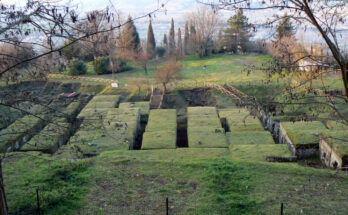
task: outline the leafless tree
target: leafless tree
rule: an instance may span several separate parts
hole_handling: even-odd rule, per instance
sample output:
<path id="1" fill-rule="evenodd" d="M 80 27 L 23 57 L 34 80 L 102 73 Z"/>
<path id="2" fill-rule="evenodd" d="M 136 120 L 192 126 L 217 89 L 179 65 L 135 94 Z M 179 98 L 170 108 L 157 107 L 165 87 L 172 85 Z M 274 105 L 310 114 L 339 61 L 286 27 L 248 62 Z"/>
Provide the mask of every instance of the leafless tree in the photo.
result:
<path id="1" fill-rule="evenodd" d="M 191 13 L 187 14 L 186 18 L 188 22 L 192 23 L 196 31 L 195 35 L 191 35 L 193 41 L 195 41 L 193 45 L 196 53 L 200 56 L 208 56 L 213 47 L 212 39 L 217 29 L 219 21 L 218 11 L 207 7 L 208 6 L 197 6 Z"/>

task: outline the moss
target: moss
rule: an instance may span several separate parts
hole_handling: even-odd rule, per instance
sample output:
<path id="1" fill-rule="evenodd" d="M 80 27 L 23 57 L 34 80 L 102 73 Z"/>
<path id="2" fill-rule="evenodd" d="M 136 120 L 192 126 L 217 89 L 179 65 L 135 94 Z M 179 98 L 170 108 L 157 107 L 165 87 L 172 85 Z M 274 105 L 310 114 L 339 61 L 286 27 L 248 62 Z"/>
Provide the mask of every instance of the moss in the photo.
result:
<path id="1" fill-rule="evenodd" d="M 150 107 L 149 102 L 145 101 L 143 102 L 133 102 L 135 103 L 130 102 L 120 103 L 119 107 L 120 109 L 125 108 L 137 107 L 141 109 L 140 110 L 141 115 L 148 115 L 150 111 Z"/>
<path id="2" fill-rule="evenodd" d="M 31 140 L 23 145 L 20 149 L 20 151 L 41 151 L 47 153 L 53 153 L 63 144 L 64 144 L 68 137 L 69 137 L 69 133 L 71 128 L 71 124 L 66 122 L 65 118 L 61 118 L 63 119 L 53 119 L 54 123 L 51 123 L 45 126 L 43 130 L 38 134 L 34 136 Z"/>
<path id="3" fill-rule="evenodd" d="M 198 131 L 200 132 L 190 132 L 188 135 L 188 146 L 191 148 L 227 148 L 228 146 L 226 137 L 224 133 L 220 133 L 206 132 Z"/>
<path id="4" fill-rule="evenodd" d="M 67 117 L 68 118 L 75 117 L 77 114 L 81 106 L 81 102 L 79 101 L 76 101 L 72 102 L 67 106 L 63 112 L 63 115 Z"/>
<path id="5" fill-rule="evenodd" d="M 176 110 L 172 109 L 162 109 L 158 110 L 151 110 L 150 113 L 148 123 L 146 127 L 146 132 L 151 132 L 167 130 L 168 131 L 176 131 L 177 122 L 176 121 Z"/>
<path id="6" fill-rule="evenodd" d="M 233 131 L 231 132 L 226 132 L 226 134 L 229 144 L 235 145 L 246 144 L 274 144 L 274 141 L 272 135 L 267 131 L 246 131 L 242 132 L 238 131 Z"/>
<path id="7" fill-rule="evenodd" d="M 1 130 L 0 133 L 0 150 L 3 151 L 7 150 L 8 147 L 12 146 L 12 148 L 18 147 L 20 146 L 15 146 L 16 142 L 22 142 L 24 137 L 28 136 L 29 137 L 30 137 L 42 127 L 45 121 L 35 116 L 29 115 L 27 115 L 17 120 L 5 129 Z M 40 117 L 44 117 L 41 114 Z"/>
<path id="8" fill-rule="evenodd" d="M 215 107 L 188 107 L 187 110 L 187 114 L 188 116 L 193 115 L 216 115 L 217 113 L 217 111 Z"/>
<path id="9" fill-rule="evenodd" d="M 320 133 L 325 133 L 329 131 L 324 125 L 324 124 L 318 121 L 313 121 L 311 122 L 282 122 L 281 125 L 285 130 L 287 134 L 291 140 L 293 144 L 297 145 L 314 144 L 319 144 L 319 137 Z"/>

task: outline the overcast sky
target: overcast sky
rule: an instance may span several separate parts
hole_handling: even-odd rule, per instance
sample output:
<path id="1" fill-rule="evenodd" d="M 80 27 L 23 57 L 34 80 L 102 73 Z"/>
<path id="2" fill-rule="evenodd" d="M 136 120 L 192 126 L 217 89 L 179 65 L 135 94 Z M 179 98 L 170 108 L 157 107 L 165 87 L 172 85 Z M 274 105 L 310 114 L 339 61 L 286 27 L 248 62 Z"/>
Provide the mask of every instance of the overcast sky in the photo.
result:
<path id="1" fill-rule="evenodd" d="M 133 18 L 139 16 L 143 15 L 155 10 L 162 4 L 166 2 L 165 9 L 157 13 L 152 19 L 153 26 L 157 42 L 161 41 L 164 33 L 168 33 L 170 26 L 170 21 L 173 17 L 175 21 L 175 28 L 184 27 L 185 14 L 194 9 L 197 5 L 196 0 L 60 0 L 49 0 L 52 1 L 58 1 L 78 7 L 78 11 L 82 17 L 84 13 L 92 10 L 105 9 L 106 7 L 115 8 L 125 16 L 131 15 Z M 266 17 L 270 17 L 270 11 L 248 11 L 246 14 L 252 24 L 260 23 L 266 19 Z M 135 22 L 141 38 L 145 40 L 149 18 L 144 18 Z M 318 41 L 321 36 L 309 30 L 305 32 L 305 39 L 311 41 Z M 222 21 L 226 21 L 234 13 L 230 11 L 220 11 L 220 17 Z M 26 0 L 0 0 L 0 2 L 20 5 L 26 2 Z M 255 33 L 256 37 L 262 37 L 271 33 L 266 29 L 258 29 L 258 33 Z M 342 41 L 348 41 L 348 33 L 344 33 L 342 37 Z M 275 13 L 282 15 L 283 12 L 276 10 Z M 300 29 L 298 35 L 302 32 Z M 266 12 L 268 16 L 264 16 Z"/>

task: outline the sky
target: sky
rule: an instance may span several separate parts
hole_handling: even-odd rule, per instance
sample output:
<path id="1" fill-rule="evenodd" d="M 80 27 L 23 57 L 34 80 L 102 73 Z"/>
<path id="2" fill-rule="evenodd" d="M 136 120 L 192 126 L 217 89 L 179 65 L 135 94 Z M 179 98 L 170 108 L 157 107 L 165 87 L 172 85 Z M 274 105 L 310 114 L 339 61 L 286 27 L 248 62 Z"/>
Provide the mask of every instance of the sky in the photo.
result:
<path id="1" fill-rule="evenodd" d="M 164 34 L 169 32 L 171 18 L 173 18 L 175 22 L 175 28 L 180 27 L 183 31 L 185 19 L 185 15 L 195 8 L 199 4 L 194 0 L 44 0 L 47 1 L 59 1 L 63 4 L 69 4 L 77 7 L 77 11 L 82 15 L 87 11 L 103 9 L 109 6 L 111 10 L 116 9 L 121 12 L 124 17 L 130 15 L 134 18 L 148 13 L 155 10 L 165 2 L 165 8 L 155 14 L 152 18 L 152 22 L 156 40 L 158 44 L 162 39 Z M 246 14 L 251 23 L 259 23 L 265 20 L 266 17 L 269 17 L 269 11 L 248 11 Z M 135 22 L 138 31 L 142 39 L 146 39 L 146 34 L 149 21 L 147 17 Z M 320 42 L 320 36 L 313 31 L 309 30 L 305 32 L 299 28 L 297 35 L 305 34 L 305 39 L 309 41 Z M 230 16 L 234 15 L 234 12 L 228 11 L 219 11 L 220 18 L 224 23 Z M 268 29 L 260 29 L 255 33 L 255 37 L 258 38 L 271 35 Z M 26 2 L 26 0 L 0 0 L 0 2 L 20 5 Z M 348 30 L 342 34 L 342 41 L 348 41 Z M 284 12 L 277 11 L 280 16 Z M 268 12 L 267 16 L 264 15 Z M 348 26 L 346 26 L 347 30 Z"/>

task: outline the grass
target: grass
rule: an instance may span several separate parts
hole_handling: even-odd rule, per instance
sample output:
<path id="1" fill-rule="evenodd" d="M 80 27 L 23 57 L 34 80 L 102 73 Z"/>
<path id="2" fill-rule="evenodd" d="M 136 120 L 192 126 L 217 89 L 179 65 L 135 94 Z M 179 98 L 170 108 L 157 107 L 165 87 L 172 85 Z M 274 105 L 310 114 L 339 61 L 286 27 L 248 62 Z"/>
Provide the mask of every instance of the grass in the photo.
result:
<path id="1" fill-rule="evenodd" d="M 229 148 L 230 148 L 231 156 L 235 159 L 247 161 L 265 161 L 266 157 L 269 156 L 291 156 L 291 154 L 286 145 L 284 144 L 243 144 L 237 145 L 231 144 Z"/>
<path id="2" fill-rule="evenodd" d="M 249 147 L 249 151 L 244 153 L 245 159 L 228 155 L 228 150 L 223 148 L 219 149 L 193 149 L 189 148 L 154 150 L 126 151 L 115 151 L 103 152 L 96 160 L 94 171 L 91 178 L 91 191 L 85 201 L 94 204 L 88 204 L 79 212 L 90 211 L 97 211 L 104 214 L 117 213 L 126 213 L 130 214 L 145 211 L 150 214 L 163 213 L 165 198 L 169 197 L 170 214 L 280 214 L 280 203 L 284 202 L 285 214 L 300 214 L 302 209 L 303 214 L 344 214 L 348 207 L 344 200 L 348 186 L 346 182 L 348 175 L 343 172 L 332 172 L 328 170 L 314 169 L 293 164 L 258 162 L 264 159 L 260 155 L 260 151 L 266 155 L 272 154 L 272 152 L 289 153 L 284 149 L 278 149 L 274 147 L 287 147 L 283 145 L 268 145 L 258 145 L 263 148 L 256 152 L 248 145 L 240 145 L 245 148 Z M 253 153 L 248 157 L 254 157 L 253 161 L 247 158 L 249 152 Z"/>
<path id="3" fill-rule="evenodd" d="M 48 155 L 36 152 L 28 152 L 26 153 L 12 153 L 4 160 L 3 169 L 6 194 L 10 214 L 34 214 L 37 208 L 36 197 L 36 189 L 39 189 L 40 199 L 40 206 L 43 213 L 51 215 L 56 214 L 71 214 L 83 204 L 83 198 L 88 192 L 87 184 L 89 179 L 90 171 L 90 167 L 92 164 L 92 160 L 88 159 L 77 161 L 57 160 Z"/>
<path id="4" fill-rule="evenodd" d="M 246 131 L 242 132 L 238 131 L 234 131 L 230 132 L 226 132 L 226 134 L 229 144 L 234 145 L 241 145 L 248 144 L 252 145 L 259 144 L 274 144 L 274 141 L 272 135 L 267 131 Z"/>

